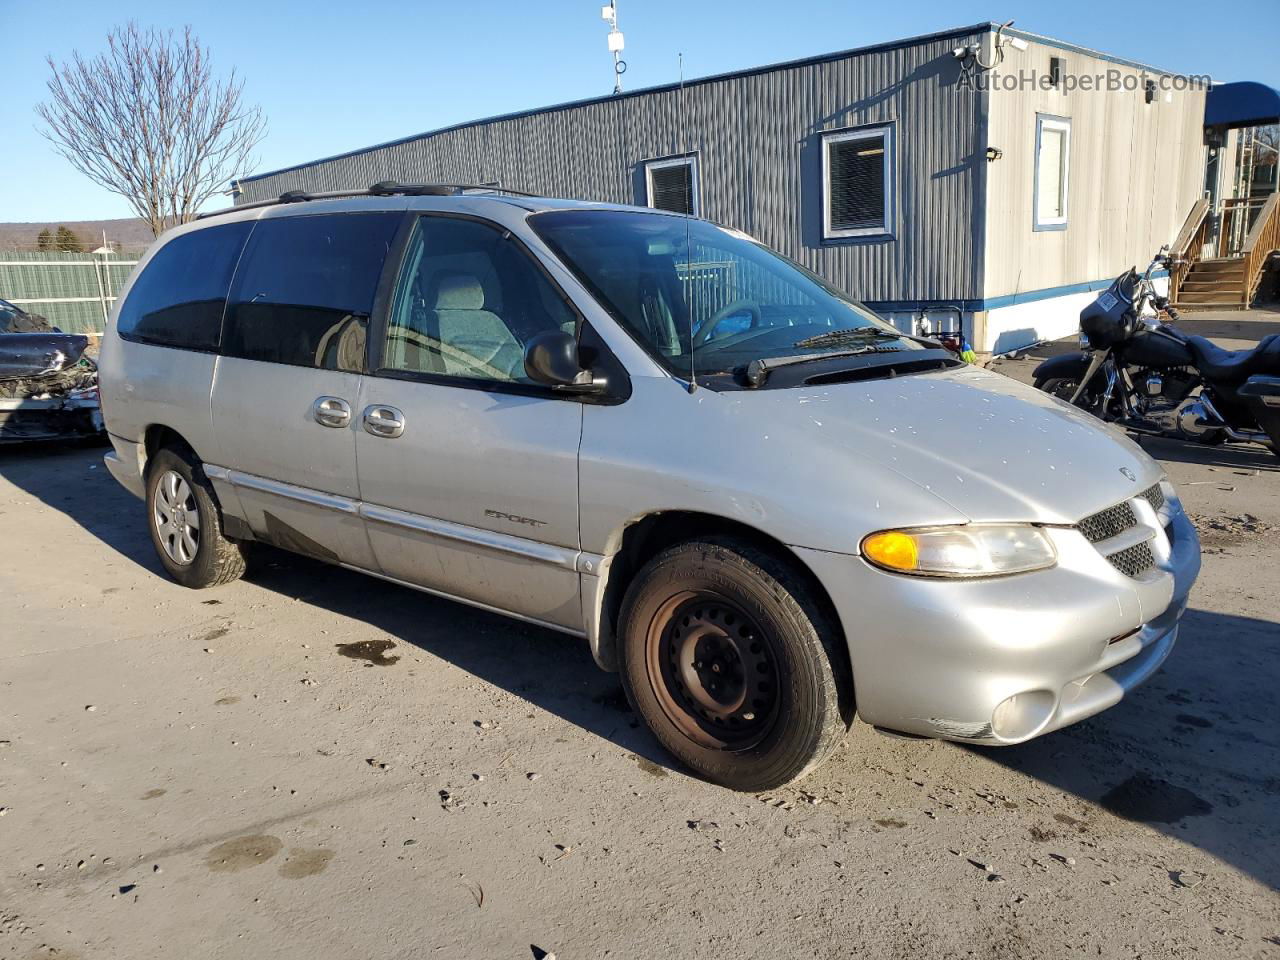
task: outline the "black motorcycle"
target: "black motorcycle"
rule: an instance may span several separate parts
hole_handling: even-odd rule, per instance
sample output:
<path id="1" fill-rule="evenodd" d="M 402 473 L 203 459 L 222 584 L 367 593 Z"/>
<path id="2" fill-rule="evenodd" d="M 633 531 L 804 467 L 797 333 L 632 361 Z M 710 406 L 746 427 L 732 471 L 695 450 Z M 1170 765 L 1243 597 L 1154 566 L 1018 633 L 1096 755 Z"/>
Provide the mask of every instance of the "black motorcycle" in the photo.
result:
<path id="1" fill-rule="evenodd" d="M 1280 457 L 1280 334 L 1268 336 L 1250 350 L 1226 351 L 1203 337 L 1184 335 L 1170 323 L 1157 319 L 1161 310 L 1174 322 L 1179 316 L 1167 299 L 1157 294 L 1150 279 L 1153 270 L 1177 265 L 1164 247 L 1141 276 L 1134 267 L 1120 276 L 1081 313 L 1082 353 L 1055 357 L 1041 363 L 1034 372 L 1035 386 L 1136 433 L 1176 437 L 1214 446 L 1228 440 L 1263 445 Z"/>

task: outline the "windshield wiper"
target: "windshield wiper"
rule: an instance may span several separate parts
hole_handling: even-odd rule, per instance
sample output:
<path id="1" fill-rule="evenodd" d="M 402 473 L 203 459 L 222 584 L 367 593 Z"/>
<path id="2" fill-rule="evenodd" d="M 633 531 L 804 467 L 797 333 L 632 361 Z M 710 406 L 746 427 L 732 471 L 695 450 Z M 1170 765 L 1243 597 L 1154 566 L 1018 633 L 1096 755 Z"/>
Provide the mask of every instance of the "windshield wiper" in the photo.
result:
<path id="1" fill-rule="evenodd" d="M 902 339 L 914 339 L 900 333 L 887 331 L 872 327 L 855 327 L 829 331 L 797 341 L 793 346 L 798 348 L 832 346 L 844 343 L 862 340 L 871 340 L 882 341 Z"/>
<path id="2" fill-rule="evenodd" d="M 850 350 L 840 350 L 817 353 L 761 358 L 750 361 L 746 366 L 743 374 L 748 385 L 754 389 L 762 386 L 772 371 L 780 367 L 803 363 L 840 358 L 855 357 L 875 353 L 890 353 L 903 352 L 901 347 L 878 346 L 870 344 L 866 346 Z"/>

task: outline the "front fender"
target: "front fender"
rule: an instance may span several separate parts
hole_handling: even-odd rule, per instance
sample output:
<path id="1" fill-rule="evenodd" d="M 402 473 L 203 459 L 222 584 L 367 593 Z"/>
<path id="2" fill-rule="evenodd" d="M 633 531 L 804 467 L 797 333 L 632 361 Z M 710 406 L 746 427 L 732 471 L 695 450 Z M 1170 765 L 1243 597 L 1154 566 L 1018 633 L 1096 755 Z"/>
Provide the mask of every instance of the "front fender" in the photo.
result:
<path id="1" fill-rule="evenodd" d="M 1087 371 L 1090 360 L 1088 354 L 1077 353 L 1062 355 L 1050 358 L 1037 365 L 1033 375 L 1035 384 L 1038 388 L 1044 382 L 1051 379 L 1074 379 L 1079 380 Z M 1095 373 L 1095 380 L 1099 380 L 1099 375 Z"/>

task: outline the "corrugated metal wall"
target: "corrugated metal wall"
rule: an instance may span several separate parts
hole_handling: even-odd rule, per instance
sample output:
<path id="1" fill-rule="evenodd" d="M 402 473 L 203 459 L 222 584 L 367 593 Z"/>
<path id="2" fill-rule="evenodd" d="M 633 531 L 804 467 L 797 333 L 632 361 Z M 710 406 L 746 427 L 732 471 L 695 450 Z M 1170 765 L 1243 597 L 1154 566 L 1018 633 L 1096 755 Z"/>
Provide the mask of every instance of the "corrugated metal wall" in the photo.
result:
<path id="1" fill-rule="evenodd" d="M 668 88 L 473 124 L 242 182 L 241 203 L 270 198 L 292 189 L 327 190 L 359 188 L 387 178 L 407 182 L 491 182 L 555 196 L 623 203 L 644 203 L 644 160 L 697 152 L 703 217 L 746 231 L 867 301 L 969 299 L 981 296 L 981 217 L 976 215 L 983 171 L 985 94 L 958 87 L 959 67 L 951 50 L 982 35 L 973 31 L 931 38 L 911 45 L 879 49 L 687 84 L 683 96 Z M 897 183 L 896 238 L 825 243 L 821 239 L 821 132 L 848 126 L 893 124 Z"/>
<path id="2" fill-rule="evenodd" d="M 1203 187 L 1206 152 L 1203 145 L 1204 91 L 1171 91 L 1168 103 L 1160 90 L 1154 103 L 1146 103 L 1141 78 L 1166 76 L 1035 41 L 1026 52 L 1009 51 L 1003 67 L 1006 72 L 1033 69 L 1047 75 L 1050 56 L 1064 57 L 1064 72 L 1078 76 L 1116 74 L 1137 78 L 1137 90 L 1080 90 L 1025 88 L 1016 90 L 996 89 L 990 95 L 990 145 L 1003 150 L 1003 156 L 989 165 L 984 297 L 991 298 L 1107 278 L 1136 263 L 1142 270 L 1161 245 L 1172 242 Z M 1032 231 L 1037 112 L 1071 119 L 1067 222 L 1066 230 Z"/>
<path id="3" fill-rule="evenodd" d="M 104 260 L 85 253 L 33 252 L 0 251 L 0 299 L 9 300 L 29 312 L 42 315 L 65 332 L 78 333 L 100 333 L 103 329 L 103 295 L 109 311 L 140 255 L 127 252 Z"/>

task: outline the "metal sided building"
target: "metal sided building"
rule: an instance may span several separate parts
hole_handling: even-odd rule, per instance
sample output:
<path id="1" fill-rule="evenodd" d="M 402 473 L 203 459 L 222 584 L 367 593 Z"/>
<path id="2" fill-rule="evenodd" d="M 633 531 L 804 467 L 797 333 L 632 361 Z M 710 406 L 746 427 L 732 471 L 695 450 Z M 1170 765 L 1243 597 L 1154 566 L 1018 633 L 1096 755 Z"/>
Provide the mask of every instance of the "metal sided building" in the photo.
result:
<path id="1" fill-rule="evenodd" d="M 381 180 L 490 184 L 548 195 L 685 210 L 750 234 L 814 270 L 906 329 L 928 316 L 934 330 L 947 328 L 958 315 L 977 350 L 1008 350 L 1074 331 L 1082 300 L 1132 263 L 1145 264 L 1159 246 L 1171 242 L 1204 189 L 1204 93 L 1184 77 L 993 24 L 979 24 L 906 40 L 471 122 L 251 177 L 232 184 L 238 203 L 270 199 L 290 190 L 360 189 Z M 1110 78 L 1117 89 L 1080 89 L 1078 79 Z"/>

